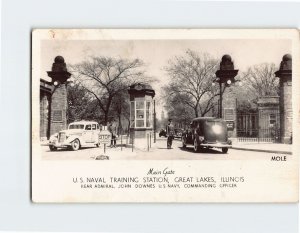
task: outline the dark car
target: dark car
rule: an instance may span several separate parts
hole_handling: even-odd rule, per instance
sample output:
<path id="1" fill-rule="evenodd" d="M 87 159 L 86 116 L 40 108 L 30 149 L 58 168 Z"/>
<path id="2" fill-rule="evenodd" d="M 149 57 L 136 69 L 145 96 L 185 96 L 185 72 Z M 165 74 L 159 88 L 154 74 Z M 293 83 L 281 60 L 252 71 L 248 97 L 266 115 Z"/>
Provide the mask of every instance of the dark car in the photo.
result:
<path id="1" fill-rule="evenodd" d="M 202 148 L 221 148 L 223 153 L 228 153 L 228 148 L 232 148 L 232 144 L 230 140 L 228 140 L 228 135 L 226 122 L 222 119 L 211 117 L 200 117 L 192 120 L 191 124 L 189 129 L 184 132 L 182 137 L 183 149 L 188 145 L 193 145 L 195 153 L 197 152 Z"/>
<path id="2" fill-rule="evenodd" d="M 177 138 L 182 138 L 182 136 L 183 130 L 179 128 L 177 128 L 173 131 L 175 131 L 174 137 Z"/>
<path id="3" fill-rule="evenodd" d="M 161 136 L 167 137 L 166 130 L 162 129 L 161 129 L 159 133 L 159 137 L 163 137 Z"/>

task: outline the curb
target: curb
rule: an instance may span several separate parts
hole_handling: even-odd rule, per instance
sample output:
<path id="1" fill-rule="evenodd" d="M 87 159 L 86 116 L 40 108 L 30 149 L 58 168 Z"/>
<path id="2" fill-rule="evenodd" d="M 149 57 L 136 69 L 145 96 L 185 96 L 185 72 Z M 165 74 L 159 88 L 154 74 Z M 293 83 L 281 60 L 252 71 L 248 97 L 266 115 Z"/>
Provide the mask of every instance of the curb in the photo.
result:
<path id="1" fill-rule="evenodd" d="M 248 151 L 263 152 L 270 153 L 283 154 L 287 154 L 292 155 L 292 152 L 290 151 L 281 151 L 273 150 L 257 149 L 246 148 L 240 147 L 233 147 L 230 149 L 241 150 Z"/>

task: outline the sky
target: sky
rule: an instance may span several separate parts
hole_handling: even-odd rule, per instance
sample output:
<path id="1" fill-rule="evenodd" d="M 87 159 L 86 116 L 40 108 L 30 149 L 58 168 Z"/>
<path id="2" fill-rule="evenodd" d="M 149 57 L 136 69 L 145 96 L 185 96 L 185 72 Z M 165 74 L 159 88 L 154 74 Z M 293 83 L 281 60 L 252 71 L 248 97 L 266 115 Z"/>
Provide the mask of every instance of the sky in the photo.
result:
<path id="1" fill-rule="evenodd" d="M 221 58 L 224 54 L 228 54 L 232 57 L 235 67 L 240 72 L 246 71 L 248 67 L 262 63 L 274 63 L 278 68 L 283 55 L 292 52 L 292 44 L 290 40 L 276 39 L 207 39 L 201 39 L 197 40 L 79 40 L 43 40 L 41 44 L 41 79 L 51 80 L 47 76 L 46 71 L 50 71 L 55 57 L 59 55 L 63 56 L 67 64 L 74 64 L 82 62 L 92 56 L 108 56 L 117 58 L 130 59 L 140 58 L 146 65 L 145 69 L 147 74 L 155 77 L 158 81 L 152 85 L 156 92 L 158 99 L 160 95 L 162 86 L 167 83 L 169 78 L 164 70 L 168 63 L 168 61 L 176 56 L 184 56 L 186 51 L 189 49 L 199 53 L 209 53 L 213 58 L 221 60 Z M 158 114 L 162 107 L 157 106 Z"/>

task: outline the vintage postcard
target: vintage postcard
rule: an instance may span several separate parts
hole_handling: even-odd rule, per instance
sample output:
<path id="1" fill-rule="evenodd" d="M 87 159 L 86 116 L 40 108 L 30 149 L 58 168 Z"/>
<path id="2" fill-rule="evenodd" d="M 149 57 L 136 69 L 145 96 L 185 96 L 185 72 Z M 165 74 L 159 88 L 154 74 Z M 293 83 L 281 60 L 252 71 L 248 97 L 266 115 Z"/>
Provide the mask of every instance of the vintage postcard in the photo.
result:
<path id="1" fill-rule="evenodd" d="M 92 202 L 255 202 L 298 202 L 299 114 L 299 32 L 295 29 L 101 29 L 34 29 L 32 35 L 32 201 L 37 203 Z"/>

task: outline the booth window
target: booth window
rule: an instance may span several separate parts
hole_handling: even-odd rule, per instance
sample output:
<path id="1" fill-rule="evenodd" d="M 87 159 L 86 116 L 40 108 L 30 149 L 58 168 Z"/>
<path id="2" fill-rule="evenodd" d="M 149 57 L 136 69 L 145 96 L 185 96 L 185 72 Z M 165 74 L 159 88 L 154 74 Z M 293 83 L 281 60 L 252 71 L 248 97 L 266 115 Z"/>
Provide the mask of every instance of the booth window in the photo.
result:
<path id="1" fill-rule="evenodd" d="M 145 122 L 145 101 L 141 101 L 137 100 L 136 103 L 136 128 L 141 128 L 145 127 L 144 120 Z"/>
<path id="2" fill-rule="evenodd" d="M 136 101 L 131 101 L 130 110 L 130 127 L 133 128 L 133 127 L 138 128 L 145 128 L 143 127 L 150 128 L 151 126 L 152 117 L 151 112 L 151 101 L 147 101 L 141 100 L 136 99 Z"/>

